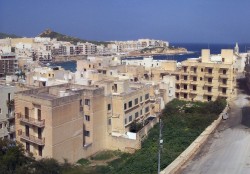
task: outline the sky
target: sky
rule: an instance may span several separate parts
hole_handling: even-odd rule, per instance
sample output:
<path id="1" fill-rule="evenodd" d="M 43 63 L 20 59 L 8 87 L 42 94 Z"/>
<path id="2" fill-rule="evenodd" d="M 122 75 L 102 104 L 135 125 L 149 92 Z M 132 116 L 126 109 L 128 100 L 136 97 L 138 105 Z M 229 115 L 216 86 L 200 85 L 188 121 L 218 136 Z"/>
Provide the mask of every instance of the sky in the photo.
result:
<path id="1" fill-rule="evenodd" d="M 250 4 L 250 0 L 0 0 L 0 32 L 12 34 L 28 37 L 35 37 L 46 29 L 50 28 L 54 31 L 84 39 L 105 41 L 118 40 L 135 40 L 141 38 L 145 38 L 165 40 L 170 42 L 187 43 L 250 43 L 250 14 L 249 10 Z"/>

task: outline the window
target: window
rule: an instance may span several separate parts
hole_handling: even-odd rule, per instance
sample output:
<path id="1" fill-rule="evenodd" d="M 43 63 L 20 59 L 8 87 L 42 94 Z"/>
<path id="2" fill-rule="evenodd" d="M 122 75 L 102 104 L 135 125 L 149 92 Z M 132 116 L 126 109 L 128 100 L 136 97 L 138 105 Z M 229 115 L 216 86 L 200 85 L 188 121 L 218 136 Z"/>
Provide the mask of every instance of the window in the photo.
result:
<path id="1" fill-rule="evenodd" d="M 197 90 L 197 86 L 195 84 L 193 87 L 194 92 L 195 91 Z"/>
<path id="2" fill-rule="evenodd" d="M 212 74 L 212 69 L 210 69 L 212 68 L 208 69 L 208 73 L 211 74 Z"/>
<path id="3" fill-rule="evenodd" d="M 201 72 L 203 72 L 203 68 L 201 68 Z"/>
<path id="4" fill-rule="evenodd" d="M 184 80 L 187 80 L 188 79 L 187 76 L 184 76 Z"/>
<path id="5" fill-rule="evenodd" d="M 101 63 L 99 63 L 99 66 L 101 66 Z"/>
<path id="6" fill-rule="evenodd" d="M 187 67 L 184 67 L 184 72 L 187 72 Z"/>
<path id="7" fill-rule="evenodd" d="M 184 93 L 184 98 L 187 99 L 187 93 Z"/>
<path id="8" fill-rule="evenodd" d="M 3 127 L 2 123 L 0 123 L 0 129 L 4 128 Z"/>
<path id="9" fill-rule="evenodd" d="M 0 107 L 0 115 L 2 113 L 2 109 Z"/>
<path id="10" fill-rule="evenodd" d="M 139 114 L 137 111 L 135 114 L 135 118 L 138 118 Z"/>
<path id="11" fill-rule="evenodd" d="M 108 125 L 111 125 L 111 118 L 109 118 L 108 121 Z"/>
<path id="12" fill-rule="evenodd" d="M 90 116 L 89 115 L 85 115 L 85 119 L 86 121 L 90 121 Z"/>
<path id="13" fill-rule="evenodd" d="M 85 105 L 91 106 L 90 105 L 90 99 L 85 99 Z"/>
<path id="14" fill-rule="evenodd" d="M 124 121 L 125 125 L 127 124 L 127 120 L 126 117 Z"/>
<path id="15" fill-rule="evenodd" d="M 140 110 L 140 115 L 142 115 L 142 110 Z"/>
<path id="16" fill-rule="evenodd" d="M 37 109 L 37 118 L 40 122 L 41 120 L 41 109 Z"/>
<path id="17" fill-rule="evenodd" d="M 109 105 L 107 107 L 109 112 L 111 109 L 111 104 L 107 104 Z"/>
<path id="18" fill-rule="evenodd" d="M 197 72 L 197 68 L 196 67 L 193 69 L 194 71 L 195 74 Z"/>
<path id="19" fill-rule="evenodd" d="M 85 130 L 84 132 L 84 136 L 90 137 L 90 131 Z"/>
<path id="20" fill-rule="evenodd" d="M 132 120 L 132 116 L 133 115 L 129 116 L 129 122 L 133 121 Z"/>
<path id="21" fill-rule="evenodd" d="M 225 84 L 226 86 L 227 82 L 227 79 L 223 79 L 222 81 L 224 85 Z"/>
<path id="22" fill-rule="evenodd" d="M 179 98 L 179 93 L 176 93 L 176 98 Z"/>
<path id="23" fill-rule="evenodd" d="M 208 78 L 208 82 L 211 83 L 212 83 L 212 78 Z"/>
<path id="24" fill-rule="evenodd" d="M 140 96 L 140 102 L 142 102 L 142 96 Z"/>
<path id="25" fill-rule="evenodd" d="M 145 109 L 145 113 L 149 112 L 149 107 L 146 107 Z"/>
<path id="26" fill-rule="evenodd" d="M 207 96 L 207 101 L 211 101 L 212 97 L 211 96 Z"/>
<path id="27" fill-rule="evenodd" d="M 30 145 L 27 141 L 26 144 L 26 151 L 30 152 Z"/>
<path id="28" fill-rule="evenodd" d="M 197 81 L 197 77 L 193 77 L 193 81 Z"/>
<path id="29" fill-rule="evenodd" d="M 8 93 L 8 98 L 9 102 L 11 99 L 11 95 L 12 94 Z"/>
<path id="30" fill-rule="evenodd" d="M 29 111 L 28 107 L 25 107 L 25 117 L 28 118 L 29 116 Z"/>
<path id="31" fill-rule="evenodd" d="M 226 90 L 228 90 L 226 88 L 222 88 L 222 93 L 225 94 L 226 94 Z"/>
<path id="32" fill-rule="evenodd" d="M 132 106 L 132 101 L 128 101 L 130 102 L 128 104 L 130 109 Z"/>
<path id="33" fill-rule="evenodd" d="M 149 94 L 146 94 L 145 96 L 145 100 L 149 99 Z"/>
<path id="34" fill-rule="evenodd" d="M 200 81 L 202 81 L 202 77 L 200 77 Z"/>
<path id="35" fill-rule="evenodd" d="M 178 83 L 176 86 L 176 89 L 180 89 L 180 85 Z"/>
<path id="36" fill-rule="evenodd" d="M 227 74 L 225 73 L 227 72 L 224 68 L 223 73 L 223 74 Z"/>
<path id="37" fill-rule="evenodd" d="M 39 156 L 42 156 L 42 153 L 43 147 L 41 146 L 38 147 L 38 152 Z"/>
<path id="38" fill-rule="evenodd" d="M 80 106 L 84 105 L 83 104 L 82 100 L 81 98 L 79 102 Z"/>
<path id="39" fill-rule="evenodd" d="M 124 110 L 128 109 L 127 108 L 127 104 L 125 102 L 124 104 Z"/>
<path id="40" fill-rule="evenodd" d="M 176 79 L 177 80 L 179 80 L 179 76 L 177 74 Z"/>
<path id="41" fill-rule="evenodd" d="M 212 88 L 210 87 L 208 87 L 208 92 L 212 92 Z"/>
<path id="42" fill-rule="evenodd" d="M 187 85 L 185 83 L 183 87 L 185 88 L 183 89 L 187 89 Z"/>
<path id="43" fill-rule="evenodd" d="M 134 101 L 135 105 L 139 104 L 138 103 L 138 99 L 137 97 Z"/>

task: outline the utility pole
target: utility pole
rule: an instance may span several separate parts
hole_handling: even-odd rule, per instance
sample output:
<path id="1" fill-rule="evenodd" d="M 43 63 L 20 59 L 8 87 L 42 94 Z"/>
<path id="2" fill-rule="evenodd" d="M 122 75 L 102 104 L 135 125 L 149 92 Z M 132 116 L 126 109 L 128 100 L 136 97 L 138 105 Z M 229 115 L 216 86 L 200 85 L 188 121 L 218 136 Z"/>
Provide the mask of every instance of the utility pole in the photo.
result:
<path id="1" fill-rule="evenodd" d="M 159 147 L 158 152 L 158 174 L 160 174 L 160 167 L 161 161 L 160 163 L 161 157 L 161 152 L 163 143 L 162 134 L 162 122 L 160 117 L 159 120 L 159 129 L 160 127 L 159 132 L 159 145 L 158 149 Z"/>

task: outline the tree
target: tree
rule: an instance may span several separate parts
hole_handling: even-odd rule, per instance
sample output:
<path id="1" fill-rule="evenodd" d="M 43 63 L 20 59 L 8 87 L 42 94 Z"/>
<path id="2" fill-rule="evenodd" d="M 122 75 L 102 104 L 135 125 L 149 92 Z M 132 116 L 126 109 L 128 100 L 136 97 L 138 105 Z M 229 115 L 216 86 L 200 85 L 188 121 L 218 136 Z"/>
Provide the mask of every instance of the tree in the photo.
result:
<path id="1" fill-rule="evenodd" d="M 15 170 L 16 172 L 19 168 L 23 168 L 26 166 L 30 164 L 34 161 L 34 159 L 31 154 L 27 154 L 27 156 L 26 157 L 25 152 L 23 147 L 24 146 L 20 144 L 10 140 L 4 139 L 2 140 L 0 140 L 0 173 L 3 174 L 9 174 L 16 173 Z"/>

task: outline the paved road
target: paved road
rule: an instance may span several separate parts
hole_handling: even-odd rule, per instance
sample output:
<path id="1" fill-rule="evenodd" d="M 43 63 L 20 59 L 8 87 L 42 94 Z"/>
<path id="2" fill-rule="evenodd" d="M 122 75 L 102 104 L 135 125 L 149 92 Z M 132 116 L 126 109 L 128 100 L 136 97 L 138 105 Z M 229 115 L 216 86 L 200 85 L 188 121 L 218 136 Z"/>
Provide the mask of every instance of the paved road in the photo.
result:
<path id="1" fill-rule="evenodd" d="M 202 148 L 198 154 L 190 161 L 183 167 L 180 173 L 185 174 L 250 174 L 250 108 L 249 101 L 250 97 L 245 91 L 241 89 L 237 98 L 233 100 L 230 104 L 229 119 L 221 123 L 214 134 L 211 135 L 207 143 Z M 245 87 L 242 84 L 238 87 Z"/>

